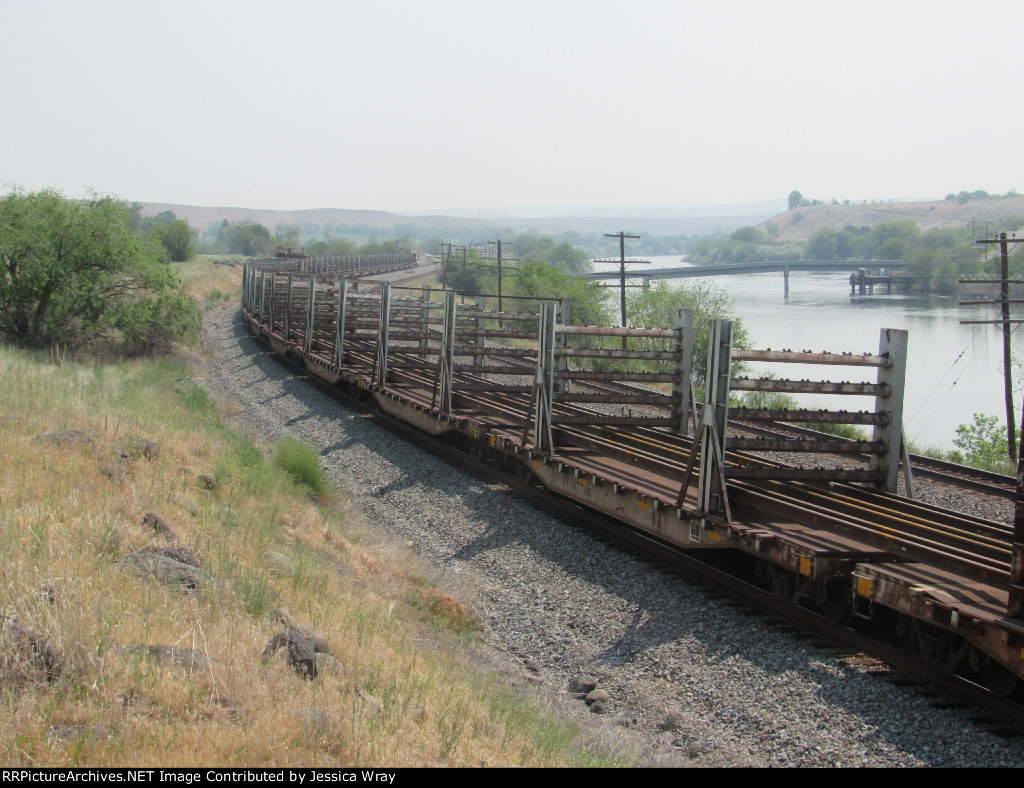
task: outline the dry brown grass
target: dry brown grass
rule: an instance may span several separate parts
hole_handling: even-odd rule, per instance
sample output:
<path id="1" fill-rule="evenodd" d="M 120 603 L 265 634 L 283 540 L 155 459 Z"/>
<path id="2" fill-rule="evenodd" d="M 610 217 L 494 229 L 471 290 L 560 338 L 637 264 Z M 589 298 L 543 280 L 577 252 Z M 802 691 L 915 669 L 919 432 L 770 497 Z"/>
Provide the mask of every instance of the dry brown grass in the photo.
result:
<path id="1" fill-rule="evenodd" d="M 234 304 L 240 300 L 242 265 L 246 258 L 240 255 L 201 255 L 190 261 L 171 264 L 182 282 L 182 290 L 193 297 L 202 305 Z"/>
<path id="2" fill-rule="evenodd" d="M 971 200 L 965 203 L 950 200 L 834 205 L 827 204 L 790 210 L 761 223 L 760 228 L 765 229 L 770 223 L 778 227 L 777 240 L 807 240 L 817 231 L 824 228 L 841 229 L 848 225 L 874 227 L 885 221 L 912 220 L 923 230 L 935 227 L 963 227 L 975 220 L 979 222 L 996 221 L 1005 216 L 1024 215 L 1024 194 Z"/>
<path id="3" fill-rule="evenodd" d="M 60 674 L 52 681 L 0 667 L 0 762 L 9 766 L 252 765 L 587 765 L 619 762 L 616 757 L 577 745 L 577 729 L 522 690 L 468 664 L 461 655 L 477 623 L 472 609 L 408 558 L 372 551 L 344 518 L 345 496 L 334 493 L 334 506 L 318 505 L 274 468 L 263 448 L 226 430 L 219 411 L 180 360 L 106 364 L 69 363 L 0 346 L 0 612 L 42 635 L 55 650 Z M 282 651 L 264 663 L 263 648 L 282 627 L 270 614 L 279 607 L 325 635 L 338 663 L 323 664 L 316 680 L 307 681 L 286 665 Z M 186 547 L 197 555 L 207 579 L 193 592 L 131 573 L 115 561 L 142 547 Z M 191 672 L 124 646 L 182 646 L 209 655 L 211 664 Z M 117 462 L 110 447 L 129 433 L 156 442 L 158 456 Z M 63 447 L 36 437 L 57 430 L 81 430 L 93 440 Z M 158 513 L 174 531 L 173 537 L 159 534 L 141 521 L 147 512 Z M 93 726 L 75 732 L 53 726 Z"/>

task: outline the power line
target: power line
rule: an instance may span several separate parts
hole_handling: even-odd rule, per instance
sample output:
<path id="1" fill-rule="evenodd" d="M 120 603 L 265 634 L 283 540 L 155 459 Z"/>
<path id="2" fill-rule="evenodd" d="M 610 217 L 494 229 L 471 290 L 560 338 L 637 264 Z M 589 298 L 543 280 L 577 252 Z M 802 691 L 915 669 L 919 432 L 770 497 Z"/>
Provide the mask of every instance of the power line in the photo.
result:
<path id="1" fill-rule="evenodd" d="M 966 352 L 974 341 L 977 333 L 977 327 L 975 327 L 971 338 L 944 373 L 934 385 L 928 397 L 924 400 L 906 423 L 908 427 L 921 412 L 930 400 L 938 391 L 940 386 L 946 377 L 963 357 Z"/>
<path id="2" fill-rule="evenodd" d="M 970 367 L 970 360 L 971 362 L 979 349 L 976 347 L 964 368 L 953 382 L 945 394 L 936 407 L 931 416 L 927 419 L 911 442 L 916 442 L 917 439 L 938 412 L 961 378 L 967 371 Z"/>

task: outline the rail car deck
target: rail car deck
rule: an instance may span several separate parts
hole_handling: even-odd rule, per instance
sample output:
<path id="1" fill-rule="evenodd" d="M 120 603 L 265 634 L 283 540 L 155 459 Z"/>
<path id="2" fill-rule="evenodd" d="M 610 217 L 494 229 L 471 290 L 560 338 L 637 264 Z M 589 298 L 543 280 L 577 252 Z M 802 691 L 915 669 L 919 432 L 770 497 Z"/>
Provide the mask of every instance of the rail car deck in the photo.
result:
<path id="1" fill-rule="evenodd" d="M 439 304 L 429 292 L 382 286 L 377 293 L 332 271 L 277 270 L 273 261 L 246 267 L 242 308 L 252 333 L 320 379 L 367 400 L 386 413 L 431 435 L 459 441 L 480 458 L 531 476 L 556 493 L 683 548 L 693 550 L 736 549 L 752 557 L 775 592 L 815 606 L 828 618 L 874 617 L 877 607 L 895 611 L 918 650 L 953 668 L 967 660 L 981 669 L 993 664 L 1024 678 L 1024 623 L 1007 615 L 1013 528 L 915 502 L 884 491 L 894 486 L 898 457 L 890 436 L 899 433 L 902 379 L 890 372 L 906 337 L 883 331 L 878 355 L 737 351 L 736 357 L 866 366 L 879 369 L 877 382 L 832 384 L 760 379 L 764 389 L 873 394 L 879 403 L 874 412 L 819 411 L 817 419 L 875 424 L 875 436 L 863 446 L 874 457 L 868 469 L 808 470 L 780 467 L 749 451 L 730 451 L 725 436 L 729 381 L 750 380 L 731 377 L 728 336 L 713 327 L 704 418 L 690 436 L 692 320 L 681 314 L 675 330 L 566 326 L 553 302 L 519 312 L 488 312 L 485 300 L 460 305 L 452 292 Z M 608 382 L 626 380 L 662 388 L 602 389 Z M 490 346 L 498 338 L 516 346 Z M 633 348 L 617 349 L 620 336 Z M 723 385 L 713 393 L 714 372 Z M 808 450 L 827 450 L 816 440 Z M 757 382 L 736 386 L 756 391 Z M 727 352 L 715 356 L 715 341 Z"/>

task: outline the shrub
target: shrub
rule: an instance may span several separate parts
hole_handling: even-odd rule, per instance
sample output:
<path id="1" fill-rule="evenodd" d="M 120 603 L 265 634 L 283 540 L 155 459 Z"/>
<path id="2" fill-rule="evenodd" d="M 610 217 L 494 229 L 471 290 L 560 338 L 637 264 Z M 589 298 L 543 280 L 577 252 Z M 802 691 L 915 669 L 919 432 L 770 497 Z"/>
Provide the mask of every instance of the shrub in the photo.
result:
<path id="1" fill-rule="evenodd" d="M 324 473 L 320 462 L 320 455 L 312 448 L 289 436 L 285 436 L 279 441 L 274 454 L 274 463 L 298 484 L 306 488 L 313 494 L 319 496 L 324 494 L 327 490 L 327 485 Z"/>
<path id="2" fill-rule="evenodd" d="M 972 466 L 1003 473 L 1014 474 L 1014 469 L 1009 461 L 1005 425 L 1000 423 L 998 417 L 975 412 L 972 424 L 962 424 L 957 427 L 954 443 L 963 452 L 967 464 Z"/>

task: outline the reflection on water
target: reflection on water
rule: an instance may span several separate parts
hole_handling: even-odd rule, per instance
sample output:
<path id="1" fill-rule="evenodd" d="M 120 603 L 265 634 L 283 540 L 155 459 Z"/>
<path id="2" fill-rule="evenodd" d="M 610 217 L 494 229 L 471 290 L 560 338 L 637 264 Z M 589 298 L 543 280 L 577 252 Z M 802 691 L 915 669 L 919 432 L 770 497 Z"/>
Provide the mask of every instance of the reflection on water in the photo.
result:
<path id="1" fill-rule="evenodd" d="M 994 319 L 999 316 L 996 307 L 958 305 L 956 298 L 934 295 L 875 294 L 862 296 L 850 294 L 849 273 L 791 273 L 789 298 L 784 295 L 782 273 L 714 277 L 714 283 L 724 288 L 735 301 L 737 311 L 757 348 L 825 351 L 877 352 L 881 328 L 907 329 L 909 352 L 904 418 L 908 437 L 917 445 L 952 448 L 957 424 L 969 422 L 974 412 L 993 414 L 1004 420 L 1002 342 L 998 326 L 961 325 L 959 321 Z M 874 380 L 873 371 L 795 365 L 758 365 L 784 377 Z M 850 397 L 834 407 L 860 409 L 872 406 L 866 398 Z M 682 266 L 677 256 L 652 257 L 652 268 Z M 824 407 L 829 399 L 806 395 L 799 400 L 802 407 Z M 1024 351 L 1024 335 L 1016 331 L 1013 344 L 1015 356 Z M 1018 396 L 1015 406 L 1019 417 L 1021 403 Z"/>

